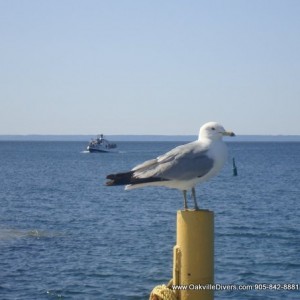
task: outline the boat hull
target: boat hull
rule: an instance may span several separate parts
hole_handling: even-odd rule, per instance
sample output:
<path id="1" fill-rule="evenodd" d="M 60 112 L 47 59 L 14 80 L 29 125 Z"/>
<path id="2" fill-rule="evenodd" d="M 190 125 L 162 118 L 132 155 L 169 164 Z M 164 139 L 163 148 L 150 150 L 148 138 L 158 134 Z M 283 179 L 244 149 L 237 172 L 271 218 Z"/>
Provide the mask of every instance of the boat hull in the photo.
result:
<path id="1" fill-rule="evenodd" d="M 91 153 L 112 153 L 116 151 L 111 150 L 107 149 L 109 150 L 103 149 L 97 149 L 88 147 L 87 150 Z"/>

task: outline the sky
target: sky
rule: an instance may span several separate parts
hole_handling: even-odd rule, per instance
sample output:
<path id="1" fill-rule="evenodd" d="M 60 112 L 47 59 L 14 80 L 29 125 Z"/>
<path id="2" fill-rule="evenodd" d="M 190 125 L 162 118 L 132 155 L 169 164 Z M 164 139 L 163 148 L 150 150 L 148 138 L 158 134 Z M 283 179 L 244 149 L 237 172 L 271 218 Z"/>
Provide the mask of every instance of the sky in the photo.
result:
<path id="1" fill-rule="evenodd" d="M 75 134 L 136 134 L 197 135 L 201 125 L 208 121 L 218 121 L 227 129 L 239 134 L 300 135 L 300 1 L 296 0 L 180 0 L 53 0 L 49 1 L 33 0 L 0 0 L 0 134 Z"/>

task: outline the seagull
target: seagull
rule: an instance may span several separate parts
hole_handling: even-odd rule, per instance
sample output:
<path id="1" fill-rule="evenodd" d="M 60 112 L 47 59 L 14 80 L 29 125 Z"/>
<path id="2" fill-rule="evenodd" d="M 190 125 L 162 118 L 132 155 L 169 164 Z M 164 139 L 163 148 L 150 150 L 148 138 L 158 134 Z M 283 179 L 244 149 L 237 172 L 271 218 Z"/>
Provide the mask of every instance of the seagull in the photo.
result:
<path id="1" fill-rule="evenodd" d="M 234 132 L 226 131 L 223 126 L 216 122 L 207 122 L 200 128 L 199 133 L 198 140 L 176 147 L 164 154 L 154 159 L 148 160 L 138 165 L 128 172 L 113 174 L 108 175 L 106 185 L 111 186 L 126 185 L 124 190 L 129 190 L 142 187 L 151 186 L 160 186 L 177 189 L 182 191 L 184 200 L 184 210 L 188 209 L 187 202 L 187 191 L 191 190 L 195 210 L 199 210 L 196 198 L 195 186 L 199 183 L 203 182 L 218 174 L 226 162 L 228 153 L 226 145 L 222 139 L 223 136 L 235 136 Z"/>

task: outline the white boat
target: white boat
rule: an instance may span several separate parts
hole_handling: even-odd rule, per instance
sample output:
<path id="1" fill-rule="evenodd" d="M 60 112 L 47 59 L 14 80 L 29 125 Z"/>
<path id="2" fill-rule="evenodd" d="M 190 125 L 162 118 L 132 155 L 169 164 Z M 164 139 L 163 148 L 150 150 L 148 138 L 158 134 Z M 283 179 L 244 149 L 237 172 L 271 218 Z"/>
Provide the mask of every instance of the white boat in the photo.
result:
<path id="1" fill-rule="evenodd" d="M 91 140 L 87 148 L 88 151 L 91 152 L 101 152 L 99 153 L 115 152 L 115 148 L 118 146 L 114 143 L 111 143 L 103 137 L 103 134 L 99 135 L 98 134 L 96 138 Z"/>

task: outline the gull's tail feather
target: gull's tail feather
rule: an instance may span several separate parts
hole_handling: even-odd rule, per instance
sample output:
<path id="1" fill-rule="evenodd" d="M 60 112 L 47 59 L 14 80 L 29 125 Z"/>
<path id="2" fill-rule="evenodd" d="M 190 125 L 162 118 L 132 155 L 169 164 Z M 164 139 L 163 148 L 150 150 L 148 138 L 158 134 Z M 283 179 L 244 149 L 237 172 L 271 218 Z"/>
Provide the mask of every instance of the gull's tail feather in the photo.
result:
<path id="1" fill-rule="evenodd" d="M 167 181 L 167 179 L 156 177 L 140 178 L 134 177 L 134 171 L 129 171 L 131 172 L 112 174 L 108 175 L 106 178 L 110 180 L 106 182 L 107 187 L 108 186 L 121 185 L 130 185 L 130 186 L 143 184 L 156 182 L 163 181 Z"/>

